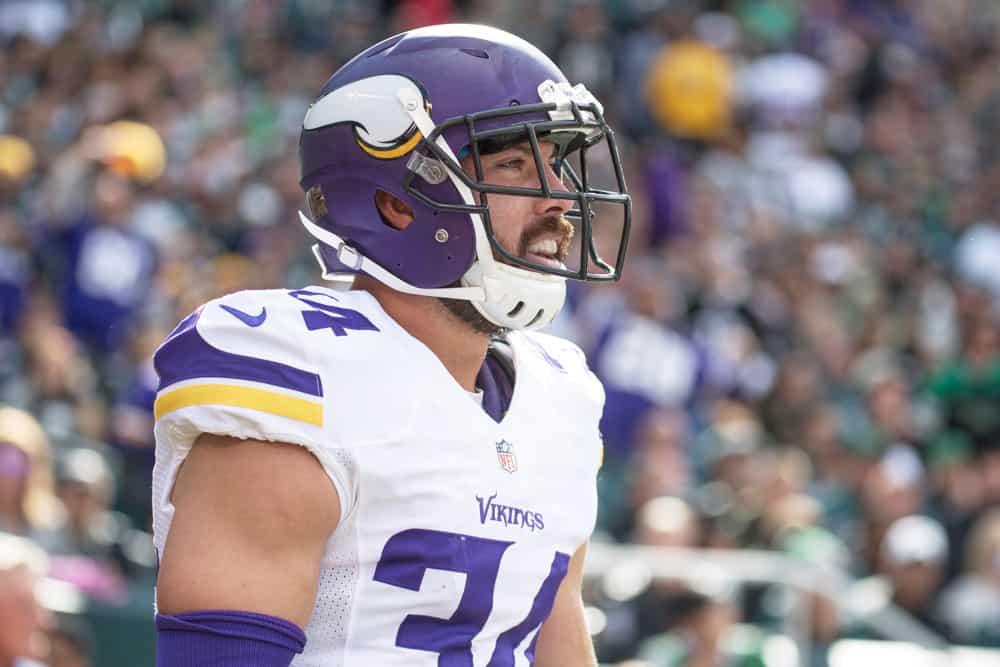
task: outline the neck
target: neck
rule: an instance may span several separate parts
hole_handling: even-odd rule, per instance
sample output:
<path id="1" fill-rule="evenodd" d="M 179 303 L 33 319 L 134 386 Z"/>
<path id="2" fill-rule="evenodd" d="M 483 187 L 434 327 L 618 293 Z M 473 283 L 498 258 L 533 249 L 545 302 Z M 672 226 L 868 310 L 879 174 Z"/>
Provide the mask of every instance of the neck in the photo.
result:
<path id="1" fill-rule="evenodd" d="M 362 289 L 373 295 L 387 314 L 434 353 L 460 386 L 467 391 L 475 391 L 476 379 L 485 358 L 490 339 L 489 335 L 475 331 L 448 311 L 436 298 L 399 293 L 366 276 L 360 276 L 355 279 L 354 289 Z"/>

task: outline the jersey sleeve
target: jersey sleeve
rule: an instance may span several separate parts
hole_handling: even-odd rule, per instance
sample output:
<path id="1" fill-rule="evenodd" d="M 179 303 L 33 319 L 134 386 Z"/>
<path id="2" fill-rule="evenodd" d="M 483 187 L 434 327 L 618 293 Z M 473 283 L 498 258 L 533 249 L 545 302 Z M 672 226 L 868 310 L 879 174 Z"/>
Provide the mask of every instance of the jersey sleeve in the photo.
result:
<path id="1" fill-rule="evenodd" d="M 322 377 L 301 338 L 301 313 L 284 291 L 241 292 L 209 302 L 182 321 L 154 354 L 154 364 L 160 381 L 154 407 L 157 466 L 172 477 L 200 433 L 301 445 L 317 458 L 335 486 L 345 513 L 353 501 L 353 474 L 349 459 L 331 442 L 325 422 L 327 413 Z"/>

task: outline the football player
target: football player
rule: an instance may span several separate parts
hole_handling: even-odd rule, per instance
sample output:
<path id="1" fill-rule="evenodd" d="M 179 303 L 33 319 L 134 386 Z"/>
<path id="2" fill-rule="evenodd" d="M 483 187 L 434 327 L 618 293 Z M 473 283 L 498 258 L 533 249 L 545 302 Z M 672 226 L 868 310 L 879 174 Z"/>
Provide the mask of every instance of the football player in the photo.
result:
<path id="1" fill-rule="evenodd" d="M 333 74 L 305 116 L 300 144 L 305 227 L 319 241 L 313 249 L 331 286 L 240 292 L 209 302 L 179 324 L 154 356 L 160 384 L 155 410 L 154 534 L 160 561 L 157 597 L 158 665 L 359 667 L 596 666 L 580 598 L 584 549 L 595 522 L 603 390 L 575 345 L 539 332 L 563 306 L 566 280 L 616 281 L 624 258 L 631 206 L 614 141 L 599 104 L 583 86 L 571 86 L 557 67 L 535 47 L 506 32 L 481 26 L 441 25 L 400 33 L 367 49 Z M 610 185 L 598 189 L 594 155 Z"/>

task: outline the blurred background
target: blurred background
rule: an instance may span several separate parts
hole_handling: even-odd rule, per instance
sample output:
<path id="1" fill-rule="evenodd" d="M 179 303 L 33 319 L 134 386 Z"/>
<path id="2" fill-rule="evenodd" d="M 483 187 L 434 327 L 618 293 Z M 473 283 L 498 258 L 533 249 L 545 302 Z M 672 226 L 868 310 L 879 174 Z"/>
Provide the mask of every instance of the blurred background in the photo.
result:
<path id="1" fill-rule="evenodd" d="M 506 28 L 536 44 L 600 98 L 620 141 L 636 214 L 626 275 L 615 287 L 571 285 L 570 302 L 551 330 L 581 343 L 607 389 L 600 517 L 588 568 L 588 614 L 602 664 L 635 667 L 908 664 L 999 664 L 1000 631 L 1000 143 L 1000 4 L 992 0 L 290 0 L 97 0 L 0 0 L 0 538 L 0 651 L 31 653 L 54 667 L 153 665 L 153 551 L 149 534 L 155 347 L 181 318 L 205 300 L 239 289 L 306 285 L 320 280 L 298 219 L 297 137 L 306 106 L 338 65 L 383 36 L 428 23 L 465 20 Z M 38 579 L 40 606 L 17 604 L 26 572 Z"/>

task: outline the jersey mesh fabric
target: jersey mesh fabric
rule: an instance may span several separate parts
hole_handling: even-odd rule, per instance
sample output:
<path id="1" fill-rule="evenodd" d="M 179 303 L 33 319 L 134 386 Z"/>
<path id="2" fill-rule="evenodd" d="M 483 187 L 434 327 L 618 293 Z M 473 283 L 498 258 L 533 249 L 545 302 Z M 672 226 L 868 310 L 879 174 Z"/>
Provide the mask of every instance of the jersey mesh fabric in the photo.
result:
<path id="1" fill-rule="evenodd" d="M 170 491 L 177 473 L 186 453 L 171 449 L 160 449 L 157 461 L 154 467 L 152 483 L 153 491 L 153 511 L 154 543 L 158 558 L 162 557 L 169 528 L 173 517 L 174 509 L 170 501 Z"/>
<path id="2" fill-rule="evenodd" d="M 325 557 L 320 572 L 314 608 L 306 632 L 308 639 L 305 653 L 296 657 L 291 663 L 291 667 L 344 667 L 345 662 L 344 653 L 351 621 L 351 614 L 359 570 L 358 561 L 354 499 L 341 497 L 342 516 L 337 530 L 328 544 Z M 337 467 L 347 479 L 356 479 L 357 464 L 350 451 L 332 448 L 329 452 Z"/>

